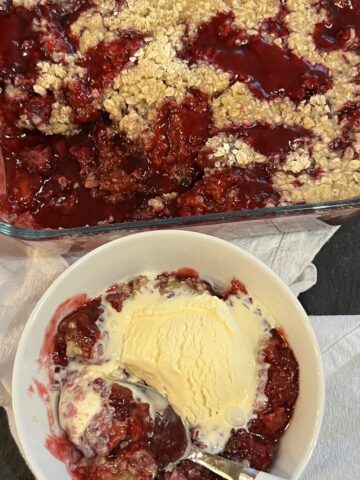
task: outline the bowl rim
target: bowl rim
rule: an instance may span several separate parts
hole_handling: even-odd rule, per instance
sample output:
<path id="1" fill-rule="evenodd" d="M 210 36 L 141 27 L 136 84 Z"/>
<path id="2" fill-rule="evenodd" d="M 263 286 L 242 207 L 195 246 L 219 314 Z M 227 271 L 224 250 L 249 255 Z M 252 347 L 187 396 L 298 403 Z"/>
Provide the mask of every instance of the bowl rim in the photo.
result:
<path id="1" fill-rule="evenodd" d="M 110 241 L 90 251 L 64 270 L 50 285 L 43 294 L 36 304 L 27 320 L 19 341 L 15 357 L 12 378 L 12 404 L 16 429 L 24 458 L 35 477 L 40 480 L 48 480 L 40 469 L 38 463 L 34 461 L 34 457 L 28 443 L 24 441 L 26 437 L 21 419 L 21 410 L 22 398 L 19 394 L 21 385 L 21 371 L 23 363 L 23 350 L 30 337 L 29 333 L 32 329 L 40 310 L 47 299 L 58 287 L 69 274 L 98 255 L 102 251 L 112 247 L 117 244 L 123 244 L 141 237 L 156 237 L 160 236 L 173 237 L 181 235 L 197 239 L 206 237 L 206 241 L 211 241 L 234 252 L 239 252 L 267 273 L 285 295 L 290 296 L 298 313 L 302 318 L 304 326 L 311 339 L 315 354 L 317 375 L 319 383 L 319 401 L 315 423 L 313 429 L 312 440 L 307 447 L 302 459 L 297 468 L 291 475 L 291 480 L 297 480 L 303 472 L 312 455 L 318 440 L 323 418 L 325 405 L 325 379 L 322 359 L 318 342 L 307 314 L 299 301 L 285 282 L 269 267 L 255 256 L 238 246 L 227 241 L 207 234 L 183 230 L 173 229 L 169 230 L 155 230 L 136 233 Z"/>

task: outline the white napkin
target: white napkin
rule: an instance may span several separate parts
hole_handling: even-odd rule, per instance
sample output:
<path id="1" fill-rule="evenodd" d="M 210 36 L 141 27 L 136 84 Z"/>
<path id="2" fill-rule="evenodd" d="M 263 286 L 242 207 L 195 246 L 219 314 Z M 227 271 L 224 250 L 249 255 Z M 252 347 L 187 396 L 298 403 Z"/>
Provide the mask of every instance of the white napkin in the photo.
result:
<path id="1" fill-rule="evenodd" d="M 319 342 L 325 369 L 326 381 L 326 402 L 323 422 L 318 443 L 314 453 L 300 480 L 360 480 L 360 373 L 360 315 L 356 316 L 314 316 L 310 318 Z"/>
<path id="2" fill-rule="evenodd" d="M 0 405 L 5 406 L 9 417 L 10 428 L 17 441 L 11 405 L 11 379 L 13 362 L 17 345 L 24 325 L 35 304 L 42 294 L 51 283 L 66 267 L 71 260 L 60 256 L 47 253 L 37 248 L 32 248 L 2 236 L 0 242 Z M 260 237 L 238 238 L 232 237 L 231 242 L 243 248 L 258 257 L 274 270 L 290 287 L 296 295 L 308 289 L 316 283 L 316 268 L 311 262 L 320 249 L 336 231 L 338 227 L 331 227 L 323 224 L 319 229 L 302 232 L 290 233 L 276 233 Z M 335 338 L 327 344 L 328 338 L 325 333 L 319 333 L 320 339 L 325 338 L 325 354 L 329 361 L 328 372 L 336 371 L 341 362 L 341 347 L 337 354 L 333 354 L 332 344 L 336 345 Z M 340 330 L 333 327 L 332 331 L 337 333 L 336 339 L 345 335 L 340 321 Z M 321 476 L 316 475 L 303 478 L 308 480 L 327 478 Z M 356 343 L 355 339 L 353 349 L 347 351 L 352 357 L 356 352 Z M 328 331 L 325 319 L 319 331 Z M 358 477 L 348 477 L 349 479 L 360 478 L 360 474 Z M 349 338 L 349 342 L 352 336 L 349 330 Z M 311 469 L 306 474 L 311 476 Z"/>
<path id="3" fill-rule="evenodd" d="M 37 248 L 31 248 L 22 243 L 3 236 L 0 239 L 0 406 L 4 406 L 7 411 L 11 430 L 19 446 L 14 423 L 11 399 L 11 381 L 13 364 L 17 346 L 24 326 L 32 310 L 41 296 L 52 282 L 67 266 L 66 261 L 60 256 L 51 254 Z"/>

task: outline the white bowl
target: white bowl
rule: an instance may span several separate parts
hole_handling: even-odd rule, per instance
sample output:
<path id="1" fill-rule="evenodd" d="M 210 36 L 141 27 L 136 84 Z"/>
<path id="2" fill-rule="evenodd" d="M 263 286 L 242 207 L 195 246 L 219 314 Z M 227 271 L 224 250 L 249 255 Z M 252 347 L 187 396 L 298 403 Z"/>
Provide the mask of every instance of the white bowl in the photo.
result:
<path id="1" fill-rule="evenodd" d="M 79 260 L 64 272 L 50 287 L 38 303 L 28 321 L 21 338 L 16 356 L 13 375 L 13 404 L 17 429 L 26 460 L 38 480 L 65 480 L 70 478 L 63 463 L 56 459 L 45 446 L 46 439 L 50 432 L 46 407 L 39 395 L 29 393 L 29 385 L 36 379 L 44 381 L 44 373 L 38 370 L 38 361 L 46 328 L 57 307 L 63 302 L 76 294 L 85 293 L 91 296 L 114 283 L 148 270 L 158 271 L 175 270 L 181 267 L 193 267 L 202 277 L 225 285 L 236 275 L 275 317 L 280 325 L 284 327 L 290 344 L 294 351 L 300 367 L 300 391 L 293 418 L 288 429 L 282 438 L 279 453 L 271 472 L 286 478 L 295 480 L 300 476 L 309 460 L 317 441 L 323 414 L 325 389 L 322 364 L 317 342 L 305 311 L 289 289 L 273 272 L 257 259 L 239 248 L 222 240 L 202 234 L 174 230 L 142 233 L 115 240 L 96 249 Z"/>

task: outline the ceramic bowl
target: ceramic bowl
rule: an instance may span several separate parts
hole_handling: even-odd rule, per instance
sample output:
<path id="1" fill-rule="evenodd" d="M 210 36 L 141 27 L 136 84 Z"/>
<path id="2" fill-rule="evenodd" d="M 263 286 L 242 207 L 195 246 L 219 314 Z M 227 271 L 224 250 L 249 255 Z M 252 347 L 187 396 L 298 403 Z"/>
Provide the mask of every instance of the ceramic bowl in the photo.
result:
<path id="1" fill-rule="evenodd" d="M 299 363 L 300 375 L 300 392 L 291 423 L 281 440 L 279 451 L 272 469 L 272 473 L 294 480 L 298 479 L 308 463 L 318 438 L 324 407 L 324 376 L 318 344 L 305 311 L 290 290 L 275 273 L 253 256 L 229 243 L 214 237 L 192 232 L 172 230 L 168 231 L 155 231 L 136 234 L 107 243 L 83 257 L 66 270 L 49 288 L 38 303 L 27 322 L 18 347 L 13 374 L 13 404 L 17 429 L 25 457 L 37 480 L 66 480 L 70 478 L 65 465 L 51 454 L 45 445 L 50 429 L 45 403 L 39 395 L 30 392 L 29 387 L 36 380 L 44 382 L 44 372 L 39 369 L 38 361 L 46 329 L 57 307 L 67 299 L 81 293 L 91 296 L 116 282 L 150 270 L 161 272 L 191 266 L 204 278 L 225 286 L 235 276 L 241 280 L 255 297 L 270 311 L 285 330 L 289 342 Z"/>

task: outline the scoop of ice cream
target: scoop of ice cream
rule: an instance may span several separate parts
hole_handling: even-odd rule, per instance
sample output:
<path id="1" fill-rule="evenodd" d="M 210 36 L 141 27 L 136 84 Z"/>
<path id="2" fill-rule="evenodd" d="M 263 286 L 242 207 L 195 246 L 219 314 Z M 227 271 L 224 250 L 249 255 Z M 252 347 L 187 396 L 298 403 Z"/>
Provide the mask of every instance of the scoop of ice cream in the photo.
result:
<path id="1" fill-rule="evenodd" d="M 157 291 L 139 293 L 124 304 L 122 312 L 113 312 L 105 321 L 110 340 L 106 354 L 116 354 L 119 364 L 131 374 L 144 381 L 169 399 L 176 411 L 192 425 L 199 426 L 200 439 L 205 439 L 210 450 L 217 451 L 221 449 L 231 428 L 244 426 L 252 415 L 257 389 L 257 382 L 259 369 L 258 354 L 259 346 L 265 334 L 261 317 L 236 297 L 229 303 L 208 294 L 194 295 L 181 293 L 170 297 L 162 295 Z"/>

